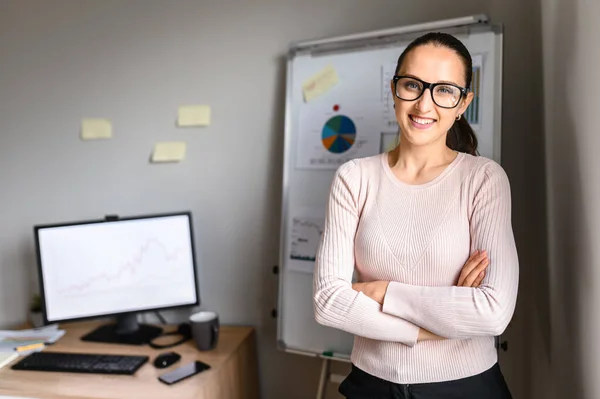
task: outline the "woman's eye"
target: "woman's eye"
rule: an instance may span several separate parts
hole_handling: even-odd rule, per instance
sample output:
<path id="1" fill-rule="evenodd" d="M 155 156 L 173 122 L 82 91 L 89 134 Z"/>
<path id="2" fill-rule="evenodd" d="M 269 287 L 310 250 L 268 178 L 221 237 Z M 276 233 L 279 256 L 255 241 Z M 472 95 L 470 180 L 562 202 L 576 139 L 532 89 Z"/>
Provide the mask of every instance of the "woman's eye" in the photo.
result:
<path id="1" fill-rule="evenodd" d="M 405 85 L 406 88 L 412 90 L 420 90 L 420 85 L 418 83 L 414 82 L 407 82 Z"/>
<path id="2" fill-rule="evenodd" d="M 454 94 L 454 90 L 450 87 L 446 86 L 439 86 L 437 89 L 437 91 L 441 94 L 448 95 L 452 95 Z"/>

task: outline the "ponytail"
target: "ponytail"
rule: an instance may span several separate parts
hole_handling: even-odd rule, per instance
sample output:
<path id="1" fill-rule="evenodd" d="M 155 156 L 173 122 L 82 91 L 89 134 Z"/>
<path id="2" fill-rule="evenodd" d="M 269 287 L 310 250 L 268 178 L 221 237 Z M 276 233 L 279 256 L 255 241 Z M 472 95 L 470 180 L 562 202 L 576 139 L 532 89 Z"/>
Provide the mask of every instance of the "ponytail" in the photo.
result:
<path id="1" fill-rule="evenodd" d="M 454 151 L 462 152 L 476 156 L 479 155 L 477 151 L 478 141 L 475 133 L 468 122 L 464 117 L 462 117 L 452 125 L 446 136 L 446 145 Z"/>

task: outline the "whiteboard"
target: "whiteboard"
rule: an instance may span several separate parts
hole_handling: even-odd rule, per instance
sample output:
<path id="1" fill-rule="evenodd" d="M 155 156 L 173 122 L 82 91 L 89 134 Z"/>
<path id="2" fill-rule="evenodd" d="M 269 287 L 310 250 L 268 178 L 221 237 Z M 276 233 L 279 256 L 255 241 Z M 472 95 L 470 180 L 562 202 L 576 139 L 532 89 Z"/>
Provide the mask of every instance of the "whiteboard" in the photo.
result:
<path id="1" fill-rule="evenodd" d="M 288 56 L 283 185 L 278 304 L 278 348 L 289 352 L 321 357 L 324 352 L 335 352 L 342 360 L 351 353 L 353 336 L 342 331 L 320 325 L 315 322 L 313 306 L 313 280 L 314 260 L 324 221 L 330 186 L 336 169 L 348 159 L 374 155 L 387 150 L 394 145 L 398 132 L 391 101 L 390 83 L 398 57 L 410 42 L 424 32 L 407 34 L 377 35 L 366 40 L 359 37 L 322 44 L 292 47 Z M 477 24 L 436 30 L 451 33 L 460 39 L 470 51 L 475 63 L 480 63 L 480 68 L 474 79 L 477 102 L 465 114 L 477 134 L 480 154 L 500 163 L 502 60 L 502 33 L 499 27 L 486 24 Z M 303 83 L 323 71 L 334 69 L 338 82 L 326 92 L 306 103 L 303 93 Z M 327 138 L 343 125 L 353 144 L 349 148 L 335 144 Z"/>

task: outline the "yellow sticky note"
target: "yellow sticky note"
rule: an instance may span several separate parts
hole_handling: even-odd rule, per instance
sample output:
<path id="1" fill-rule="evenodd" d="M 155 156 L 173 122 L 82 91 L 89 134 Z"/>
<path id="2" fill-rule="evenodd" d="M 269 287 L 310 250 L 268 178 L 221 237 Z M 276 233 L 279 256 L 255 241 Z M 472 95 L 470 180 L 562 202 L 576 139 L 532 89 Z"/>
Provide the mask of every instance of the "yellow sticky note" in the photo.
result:
<path id="1" fill-rule="evenodd" d="M 110 139 L 112 136 L 112 125 L 110 121 L 106 119 L 90 118 L 82 120 L 81 129 L 81 139 L 85 140 L 106 139 Z"/>
<path id="2" fill-rule="evenodd" d="M 169 162 L 177 162 L 181 161 L 185 158 L 186 150 L 186 142 L 160 142 L 155 144 L 153 153 L 151 159 L 152 163 Z"/>
<path id="3" fill-rule="evenodd" d="M 339 80 L 337 72 L 332 66 L 328 66 L 312 77 L 305 81 L 302 86 L 304 101 L 308 102 L 330 90 L 333 86 L 337 84 Z"/>
<path id="4" fill-rule="evenodd" d="M 181 127 L 204 126 L 210 125 L 211 121 L 211 110 L 209 106 L 203 105 L 194 105 L 192 106 L 180 106 L 178 113 L 178 126 Z"/>

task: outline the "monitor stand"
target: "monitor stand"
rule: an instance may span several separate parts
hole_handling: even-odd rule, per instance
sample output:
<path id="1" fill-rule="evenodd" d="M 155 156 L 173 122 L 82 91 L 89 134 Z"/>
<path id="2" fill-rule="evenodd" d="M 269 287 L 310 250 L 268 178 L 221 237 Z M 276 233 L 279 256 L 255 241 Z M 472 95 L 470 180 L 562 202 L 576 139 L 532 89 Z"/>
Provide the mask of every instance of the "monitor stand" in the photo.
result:
<path id="1" fill-rule="evenodd" d="M 139 324 L 135 313 L 117 315 L 116 323 L 107 324 L 100 327 L 87 334 L 81 338 L 83 341 L 94 342 L 122 344 L 137 345 L 143 345 L 147 344 L 155 338 L 162 334 L 163 328 L 145 324 Z"/>

